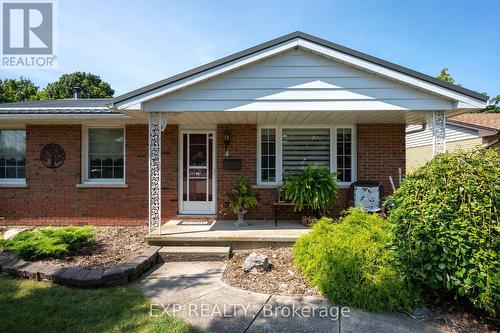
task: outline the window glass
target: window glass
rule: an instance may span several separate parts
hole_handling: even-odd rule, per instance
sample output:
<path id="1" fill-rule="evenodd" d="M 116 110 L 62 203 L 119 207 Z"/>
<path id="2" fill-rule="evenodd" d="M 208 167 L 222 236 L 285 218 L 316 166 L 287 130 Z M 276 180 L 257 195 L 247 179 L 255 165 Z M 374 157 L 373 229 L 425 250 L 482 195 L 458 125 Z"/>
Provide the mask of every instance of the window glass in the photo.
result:
<path id="1" fill-rule="evenodd" d="M 88 179 L 124 179 L 124 128 L 90 128 L 88 133 L 89 147 L 88 155 L 89 170 Z"/>
<path id="2" fill-rule="evenodd" d="M 352 156 L 351 152 L 352 148 L 352 130 L 348 128 L 338 128 L 337 131 L 337 172 L 339 173 L 338 178 L 340 182 L 350 182 L 352 179 Z"/>
<path id="3" fill-rule="evenodd" d="M 276 129 L 269 129 L 265 128 L 261 130 L 261 182 L 276 182 Z"/>
<path id="4" fill-rule="evenodd" d="M 0 129 L 0 180 L 13 179 L 25 179 L 26 175 L 26 134 L 25 130 L 15 129 Z"/>
<path id="5" fill-rule="evenodd" d="M 288 129 L 284 128 L 282 132 L 283 178 L 285 180 L 289 177 L 298 174 L 309 165 L 323 167 L 330 169 L 330 129 L 298 128 Z"/>

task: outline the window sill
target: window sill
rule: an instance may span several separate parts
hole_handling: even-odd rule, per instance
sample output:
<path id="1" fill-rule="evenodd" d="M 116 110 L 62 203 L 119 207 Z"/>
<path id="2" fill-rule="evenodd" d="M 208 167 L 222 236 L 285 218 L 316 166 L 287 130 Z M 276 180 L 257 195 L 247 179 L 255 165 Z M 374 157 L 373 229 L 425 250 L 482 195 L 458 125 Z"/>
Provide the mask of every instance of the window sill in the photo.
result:
<path id="1" fill-rule="evenodd" d="M 252 185 L 252 188 L 255 189 L 278 189 L 280 186 L 276 184 L 268 185 L 260 184 L 256 184 L 258 185 Z"/>
<path id="2" fill-rule="evenodd" d="M 29 186 L 25 183 L 0 183 L 0 188 L 26 188 Z"/>
<path id="3" fill-rule="evenodd" d="M 120 183 L 83 183 L 81 184 L 77 184 L 76 187 L 79 188 L 128 188 L 128 184 Z"/>

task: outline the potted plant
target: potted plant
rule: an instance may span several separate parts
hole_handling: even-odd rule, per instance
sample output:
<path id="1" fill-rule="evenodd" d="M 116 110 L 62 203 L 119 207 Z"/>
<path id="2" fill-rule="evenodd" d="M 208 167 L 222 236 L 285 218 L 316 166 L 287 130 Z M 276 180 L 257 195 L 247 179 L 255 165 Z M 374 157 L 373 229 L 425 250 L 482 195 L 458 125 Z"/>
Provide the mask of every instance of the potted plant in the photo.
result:
<path id="1" fill-rule="evenodd" d="M 235 180 L 234 186 L 228 194 L 230 202 L 229 204 L 229 208 L 233 213 L 237 215 L 237 221 L 235 222 L 235 226 L 246 226 L 247 224 L 244 220 L 244 216 L 248 211 L 249 208 L 257 206 L 258 204 L 257 200 L 254 194 L 250 192 L 249 187 L 245 178 L 239 175 Z"/>
<path id="2" fill-rule="evenodd" d="M 302 216 L 303 224 L 309 226 L 315 219 L 328 213 L 333 204 L 337 200 L 338 194 L 337 173 L 330 173 L 325 167 L 315 167 L 309 166 L 301 173 L 291 177 L 284 182 L 283 189 L 285 199 L 294 204 L 294 211 L 302 211 L 307 208 L 316 214 L 314 217 Z"/>

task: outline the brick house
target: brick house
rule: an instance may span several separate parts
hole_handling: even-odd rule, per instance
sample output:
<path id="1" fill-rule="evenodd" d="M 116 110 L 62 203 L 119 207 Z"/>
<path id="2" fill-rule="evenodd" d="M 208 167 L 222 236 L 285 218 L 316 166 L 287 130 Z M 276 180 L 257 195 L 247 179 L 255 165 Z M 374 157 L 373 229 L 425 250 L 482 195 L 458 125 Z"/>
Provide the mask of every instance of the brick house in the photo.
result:
<path id="1" fill-rule="evenodd" d="M 284 173 L 300 170 L 307 164 L 321 165 L 339 173 L 341 195 L 336 205 L 339 210 L 347 206 L 349 185 L 356 180 L 380 181 L 390 190 L 389 175 L 397 180 L 398 170 L 405 170 L 405 126 L 426 123 L 431 131 L 433 154 L 443 151 L 445 118 L 483 108 L 487 105 L 487 97 L 473 91 L 437 80 L 426 75 L 300 32 L 295 32 L 111 99 L 79 99 L 10 103 L 0 105 L 0 216 L 8 224 L 57 224 L 138 225 L 148 222 L 153 228 L 163 220 L 180 215 L 205 215 L 227 217 L 224 207 L 225 198 L 237 175 L 245 175 L 259 199 L 259 207 L 248 212 L 249 219 L 271 219 L 272 205 Z"/>

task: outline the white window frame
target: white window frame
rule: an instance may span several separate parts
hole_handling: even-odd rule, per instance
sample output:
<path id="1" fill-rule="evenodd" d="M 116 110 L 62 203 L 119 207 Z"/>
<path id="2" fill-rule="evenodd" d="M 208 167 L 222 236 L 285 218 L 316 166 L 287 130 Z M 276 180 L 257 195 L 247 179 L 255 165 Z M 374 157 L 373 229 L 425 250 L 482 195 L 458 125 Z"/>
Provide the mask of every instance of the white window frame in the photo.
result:
<path id="1" fill-rule="evenodd" d="M 122 125 L 106 125 L 94 125 L 82 126 L 82 153 L 81 180 L 82 184 L 114 185 L 117 184 L 126 184 L 126 126 Z M 93 179 L 89 178 L 89 129 L 100 129 L 98 128 L 115 129 L 122 129 L 124 137 L 123 147 L 124 157 L 123 155 L 124 163 L 123 178 L 109 178 Z"/>
<path id="2" fill-rule="evenodd" d="M 351 143 L 351 154 L 352 158 L 351 163 L 351 182 L 338 182 L 338 185 L 342 188 L 348 188 L 351 184 L 357 180 L 357 143 L 356 124 L 337 124 L 328 126 L 322 125 L 266 125 L 258 126 L 257 131 L 257 167 L 256 173 L 257 185 L 263 187 L 278 187 L 283 183 L 282 174 L 282 130 L 286 129 L 307 128 L 330 129 L 330 172 L 337 172 L 337 153 L 336 149 L 337 145 L 337 129 L 342 129 L 346 128 L 351 129 L 352 138 Z M 276 182 L 263 182 L 261 178 L 261 129 L 275 129 L 276 133 Z"/>
<path id="3" fill-rule="evenodd" d="M 26 176 L 28 171 L 27 166 L 27 149 L 26 140 L 25 143 L 25 158 L 26 162 L 25 169 L 25 178 L 4 178 L 0 179 L 0 186 L 22 186 L 26 185 Z M 0 130 L 24 130 L 26 134 L 26 131 L 26 126 L 21 126 L 15 125 L 17 126 L 2 126 L 1 125 Z"/>

